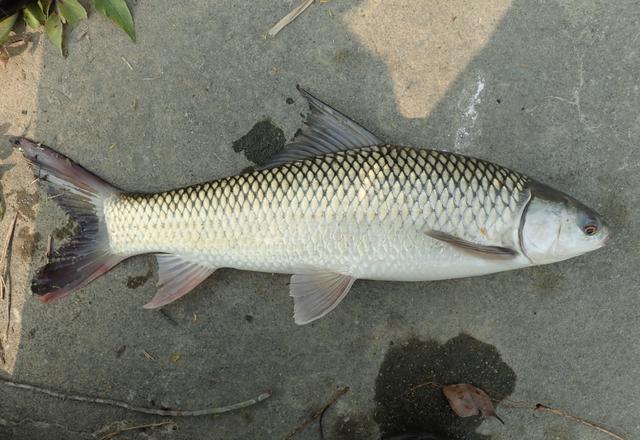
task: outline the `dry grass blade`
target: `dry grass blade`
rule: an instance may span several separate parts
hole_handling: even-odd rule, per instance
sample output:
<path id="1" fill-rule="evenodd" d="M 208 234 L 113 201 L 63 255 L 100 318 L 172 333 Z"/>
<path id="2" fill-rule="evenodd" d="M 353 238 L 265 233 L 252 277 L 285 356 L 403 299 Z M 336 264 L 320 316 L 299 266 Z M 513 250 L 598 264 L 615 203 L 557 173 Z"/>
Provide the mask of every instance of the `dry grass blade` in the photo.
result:
<path id="1" fill-rule="evenodd" d="M 308 419 L 295 429 L 287 436 L 286 435 L 285 440 L 289 440 L 297 434 L 303 430 L 309 425 L 322 416 L 326 410 L 345 394 L 349 391 L 349 387 L 344 387 L 337 391 L 332 399 L 312 414 Z"/>
<path id="2" fill-rule="evenodd" d="M 184 417 L 188 417 L 220 414 L 248 407 L 256 404 L 270 397 L 272 393 L 266 392 L 255 398 L 229 405 L 220 407 L 214 407 L 196 410 L 184 410 L 160 409 L 134 406 L 125 402 L 109 399 L 85 396 L 65 394 L 52 390 L 24 383 L 16 382 L 0 379 L 0 383 L 10 387 L 29 390 L 61 399 L 92 403 L 123 408 L 135 412 L 161 416 Z"/>
<path id="3" fill-rule="evenodd" d="M 268 37 L 273 37 L 279 33 L 280 31 L 294 20 L 312 4 L 315 0 L 304 0 L 301 4 L 294 9 L 271 28 L 267 33 Z"/>
<path id="4" fill-rule="evenodd" d="M 577 422 L 596 430 L 605 434 L 617 440 L 624 440 L 626 439 L 617 434 L 599 425 L 594 422 L 588 420 L 571 414 L 559 409 L 550 407 L 540 404 L 535 404 L 535 410 L 549 413 L 557 415 Z"/>
<path id="5" fill-rule="evenodd" d="M 115 430 L 100 437 L 99 440 L 108 440 L 113 438 L 125 432 L 146 429 L 159 427 L 169 425 L 175 425 L 175 422 L 171 421 L 164 421 L 166 422 L 161 422 L 132 426 L 123 428 L 119 428 Z"/>

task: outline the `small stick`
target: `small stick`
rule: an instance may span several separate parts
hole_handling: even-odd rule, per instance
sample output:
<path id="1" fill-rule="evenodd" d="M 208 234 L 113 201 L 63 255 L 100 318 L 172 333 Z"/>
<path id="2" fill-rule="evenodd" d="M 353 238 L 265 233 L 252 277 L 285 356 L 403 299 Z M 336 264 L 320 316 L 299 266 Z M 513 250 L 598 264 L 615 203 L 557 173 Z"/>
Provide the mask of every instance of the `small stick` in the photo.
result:
<path id="1" fill-rule="evenodd" d="M 280 31 L 294 20 L 312 4 L 315 0 L 304 0 L 302 3 L 285 16 L 268 31 L 267 34 L 269 37 L 273 37 L 277 35 Z"/>
<path id="2" fill-rule="evenodd" d="M 176 327 L 180 326 L 179 325 L 175 320 L 174 318 L 170 316 L 168 312 L 166 312 L 162 307 L 159 311 L 159 312 L 167 321 L 167 322 Z"/>
<path id="3" fill-rule="evenodd" d="M 46 253 L 46 258 L 49 259 L 51 258 L 53 246 L 53 236 L 50 234 L 48 238 L 48 241 Z"/>
<path id="4" fill-rule="evenodd" d="M 121 57 L 122 61 L 126 64 L 131 71 L 135 70 L 134 69 L 133 67 L 127 59 L 123 57 Z"/>
<path id="5" fill-rule="evenodd" d="M 5 341 L 7 341 L 9 337 L 11 318 L 11 305 L 12 301 L 11 292 L 10 257 L 10 249 L 14 234 L 18 216 L 18 212 L 17 211 L 11 224 L 4 250 L 3 251 L 2 260 L 0 265 L 1 271 L 2 285 L 5 286 L 5 281 L 8 281 L 8 287 L 6 290 L 6 297 L 7 301 L 6 310 L 6 314 Z M 5 295 L 5 289 L 3 288 L 1 297 L 4 299 Z M 6 280 L 4 279 L 6 274 Z"/>
<path id="6" fill-rule="evenodd" d="M 66 400 L 71 400 L 120 407 L 135 412 L 161 416 L 184 417 L 188 417 L 219 414 L 224 413 L 254 405 L 270 397 L 272 393 L 269 391 L 261 394 L 255 398 L 241 402 L 225 406 L 208 408 L 196 410 L 180 410 L 160 409 L 134 406 L 124 402 L 110 399 L 76 395 L 70 395 L 24 383 L 14 382 L 2 379 L 0 379 L 0 383 L 10 387 L 28 390 Z"/>
<path id="7" fill-rule="evenodd" d="M 175 422 L 171 421 L 167 421 L 161 422 L 139 425 L 116 429 L 116 430 L 106 434 L 98 440 L 108 440 L 121 434 L 128 431 L 139 430 L 143 429 L 159 427 L 169 425 L 175 425 Z"/>
<path id="8" fill-rule="evenodd" d="M 571 414 L 559 409 L 546 406 L 539 403 L 535 405 L 535 410 L 538 411 L 546 412 L 560 416 L 577 422 L 596 430 L 606 434 L 611 437 L 617 440 L 625 440 L 624 438 L 603 427 L 599 425 L 594 422 L 588 420 Z"/>
<path id="9" fill-rule="evenodd" d="M 315 411 L 310 417 L 287 436 L 286 435 L 285 440 L 289 440 L 297 434 L 303 430 L 317 419 L 322 416 L 324 412 L 340 398 L 349 391 L 349 387 L 344 387 L 337 391 L 332 399 L 322 407 Z"/>
<path id="10" fill-rule="evenodd" d="M 441 389 L 442 385 L 438 383 L 432 382 L 425 382 L 427 383 L 423 383 L 415 385 L 410 388 L 410 391 L 414 391 L 419 388 L 428 387 L 436 389 Z"/>
<path id="11" fill-rule="evenodd" d="M 10 225 L 9 229 L 3 250 L 2 256 L 0 260 L 0 279 L 2 280 L 0 286 L 0 298 L 4 300 L 5 298 L 5 275 L 7 272 L 6 258 L 8 253 L 13 236 L 17 220 L 18 214 L 17 211 Z"/>

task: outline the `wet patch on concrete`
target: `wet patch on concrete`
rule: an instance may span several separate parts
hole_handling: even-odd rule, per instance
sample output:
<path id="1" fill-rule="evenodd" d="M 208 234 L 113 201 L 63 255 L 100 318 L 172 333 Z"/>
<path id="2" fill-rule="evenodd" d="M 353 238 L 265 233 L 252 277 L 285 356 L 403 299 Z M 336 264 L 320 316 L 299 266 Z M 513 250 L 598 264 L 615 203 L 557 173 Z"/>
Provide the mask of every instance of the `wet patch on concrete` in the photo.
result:
<path id="1" fill-rule="evenodd" d="M 256 123 L 248 133 L 231 144 L 235 152 L 244 152 L 247 159 L 258 165 L 262 165 L 268 161 L 272 156 L 283 149 L 286 141 L 284 133 L 280 128 L 273 124 L 270 120 L 266 119 Z"/>
<path id="2" fill-rule="evenodd" d="M 76 221 L 75 221 L 69 216 L 67 222 L 63 227 L 55 229 L 53 233 L 54 238 L 58 240 L 64 240 L 78 234 L 80 230 L 80 228 Z"/>
<path id="3" fill-rule="evenodd" d="M 375 397 L 376 407 L 374 417 L 384 438 L 409 433 L 428 433 L 452 440 L 484 440 L 489 438 L 475 432 L 483 419 L 479 417 L 461 418 L 454 415 L 440 389 L 427 387 L 411 390 L 414 385 L 429 382 L 443 384 L 470 383 L 484 390 L 494 399 L 500 401 L 512 393 L 515 387 L 516 374 L 502 359 L 494 346 L 484 343 L 466 334 L 461 334 L 442 345 L 433 340 L 423 341 L 413 338 L 403 343 L 395 343 L 390 347 L 381 366 L 377 380 Z"/>
<path id="4" fill-rule="evenodd" d="M 17 235 L 17 242 L 20 255 L 23 259 L 30 260 L 36 250 L 41 238 L 41 234 L 37 232 L 32 233 L 29 227 L 26 226 L 19 229 Z"/>
<path id="5" fill-rule="evenodd" d="M 35 220 L 36 214 L 35 208 L 39 202 L 40 198 L 39 192 L 30 193 L 24 189 L 19 189 L 13 193 L 16 197 L 15 202 L 19 213 L 31 220 Z"/>
<path id="6" fill-rule="evenodd" d="M 331 438 L 339 440 L 367 440 L 375 438 L 373 422 L 369 416 L 365 415 L 352 415 L 341 418 L 334 426 L 334 434 Z"/>
<path id="7" fill-rule="evenodd" d="M 129 276 L 127 280 L 126 285 L 129 289 L 136 289 L 144 285 L 153 275 L 153 270 L 150 268 L 144 275 L 138 276 Z"/>

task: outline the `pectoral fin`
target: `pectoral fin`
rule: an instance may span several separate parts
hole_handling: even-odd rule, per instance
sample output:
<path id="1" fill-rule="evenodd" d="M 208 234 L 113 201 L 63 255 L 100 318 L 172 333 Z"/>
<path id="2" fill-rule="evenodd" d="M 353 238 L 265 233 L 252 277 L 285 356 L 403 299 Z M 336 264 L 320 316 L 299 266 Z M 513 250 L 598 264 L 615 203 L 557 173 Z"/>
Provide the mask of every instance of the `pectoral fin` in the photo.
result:
<path id="1" fill-rule="evenodd" d="M 179 256 L 170 254 L 156 254 L 158 265 L 158 282 L 159 288 L 156 294 L 149 303 L 145 304 L 143 307 L 149 309 L 153 309 L 161 307 L 174 301 L 185 295 L 196 287 L 216 270 L 215 269 L 185 260 Z"/>
<path id="2" fill-rule="evenodd" d="M 432 238 L 446 243 L 461 250 L 495 258 L 514 258 L 518 253 L 513 249 L 506 247 L 480 244 L 465 240 L 447 233 L 441 231 L 429 230 L 424 233 Z"/>
<path id="3" fill-rule="evenodd" d="M 294 319 L 296 324 L 303 325 L 311 322 L 324 316 L 336 307 L 349 291 L 355 280 L 353 277 L 332 272 L 313 272 L 315 273 L 293 275 L 290 284 L 290 294 L 294 299 Z"/>

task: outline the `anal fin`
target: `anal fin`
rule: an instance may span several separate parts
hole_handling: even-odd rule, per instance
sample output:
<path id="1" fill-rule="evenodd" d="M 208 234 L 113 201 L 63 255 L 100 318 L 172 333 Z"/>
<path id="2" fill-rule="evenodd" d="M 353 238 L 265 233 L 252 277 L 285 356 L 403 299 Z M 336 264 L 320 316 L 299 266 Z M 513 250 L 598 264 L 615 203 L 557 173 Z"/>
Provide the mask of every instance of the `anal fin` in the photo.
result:
<path id="1" fill-rule="evenodd" d="M 290 296 L 294 298 L 294 319 L 296 324 L 301 325 L 309 323 L 322 317 L 331 311 L 339 304 L 349 291 L 355 281 L 353 277 L 333 272 L 312 272 L 314 273 L 292 275 L 290 283 Z"/>
<path id="2" fill-rule="evenodd" d="M 186 260 L 179 256 L 171 254 L 156 254 L 158 265 L 158 284 L 159 288 L 156 294 L 149 303 L 145 304 L 143 307 L 149 309 L 159 308 L 176 300 L 187 294 L 213 273 L 216 269 Z"/>

